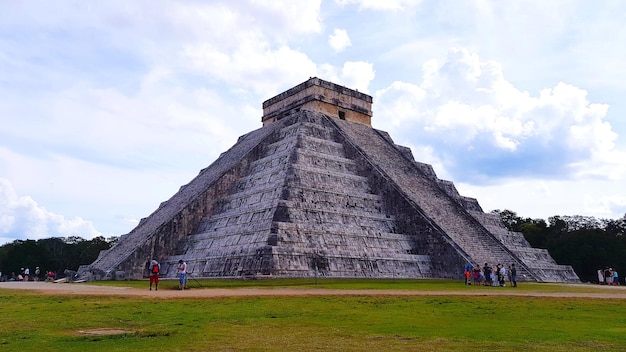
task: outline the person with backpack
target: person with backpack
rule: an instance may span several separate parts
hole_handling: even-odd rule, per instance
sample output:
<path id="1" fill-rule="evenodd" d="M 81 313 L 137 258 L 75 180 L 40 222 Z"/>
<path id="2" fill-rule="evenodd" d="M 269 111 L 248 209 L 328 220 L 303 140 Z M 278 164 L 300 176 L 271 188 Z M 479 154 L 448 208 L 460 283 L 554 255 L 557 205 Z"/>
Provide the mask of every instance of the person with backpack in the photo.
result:
<path id="1" fill-rule="evenodd" d="M 150 284 L 150 290 L 152 290 L 152 285 L 154 282 L 155 286 L 155 290 L 158 290 L 158 282 L 160 269 L 160 265 L 157 261 L 153 259 L 150 263 L 149 269 L 150 273 L 150 278 L 149 276 Z"/>

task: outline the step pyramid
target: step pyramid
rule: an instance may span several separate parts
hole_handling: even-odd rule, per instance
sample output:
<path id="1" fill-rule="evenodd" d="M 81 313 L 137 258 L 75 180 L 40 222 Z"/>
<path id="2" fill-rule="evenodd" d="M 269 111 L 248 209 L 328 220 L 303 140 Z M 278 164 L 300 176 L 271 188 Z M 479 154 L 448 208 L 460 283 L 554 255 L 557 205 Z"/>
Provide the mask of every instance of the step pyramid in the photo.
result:
<path id="1" fill-rule="evenodd" d="M 264 103 L 263 127 L 240 137 L 237 143 L 157 209 L 90 265 L 81 267 L 80 271 L 104 277 L 145 277 L 150 259 L 161 261 L 161 276 L 176 277 L 176 263 L 183 259 L 193 277 L 362 277 L 385 278 L 461 278 L 465 263 L 517 265 L 519 279 L 543 282 L 579 282 L 571 266 L 557 265 L 546 250 L 532 248 L 521 233 L 506 231 L 495 214 L 485 214 L 476 200 L 459 195 L 452 182 L 438 179 L 431 166 L 414 160 L 410 149 L 395 144 L 389 135 L 370 126 L 371 97 L 315 77 Z"/>

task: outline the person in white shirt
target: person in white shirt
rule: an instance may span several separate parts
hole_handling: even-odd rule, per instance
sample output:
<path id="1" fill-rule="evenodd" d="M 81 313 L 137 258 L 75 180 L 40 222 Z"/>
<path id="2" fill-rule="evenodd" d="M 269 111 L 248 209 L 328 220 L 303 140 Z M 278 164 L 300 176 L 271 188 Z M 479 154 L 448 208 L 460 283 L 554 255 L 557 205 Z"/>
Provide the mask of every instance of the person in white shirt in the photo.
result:
<path id="1" fill-rule="evenodd" d="M 505 280 L 507 273 L 506 269 L 503 264 L 500 269 L 499 274 L 500 286 L 504 287 L 505 285 Z"/>
<path id="2" fill-rule="evenodd" d="M 184 290 L 184 289 L 186 285 L 186 273 L 187 265 L 181 258 L 178 263 L 177 272 L 179 276 L 179 290 Z"/>

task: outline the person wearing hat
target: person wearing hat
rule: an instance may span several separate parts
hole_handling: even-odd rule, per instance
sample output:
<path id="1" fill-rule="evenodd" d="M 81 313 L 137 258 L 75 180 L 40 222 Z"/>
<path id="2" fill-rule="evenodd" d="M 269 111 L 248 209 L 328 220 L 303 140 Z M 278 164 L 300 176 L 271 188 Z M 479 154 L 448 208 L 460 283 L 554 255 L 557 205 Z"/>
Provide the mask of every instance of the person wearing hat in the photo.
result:
<path id="1" fill-rule="evenodd" d="M 177 272 L 179 276 L 179 290 L 184 290 L 184 289 L 186 285 L 186 275 L 187 265 L 181 258 L 178 263 Z"/>
<path id="2" fill-rule="evenodd" d="M 34 281 L 39 281 L 41 273 L 40 268 L 37 266 L 34 273 L 35 274 L 34 277 Z"/>

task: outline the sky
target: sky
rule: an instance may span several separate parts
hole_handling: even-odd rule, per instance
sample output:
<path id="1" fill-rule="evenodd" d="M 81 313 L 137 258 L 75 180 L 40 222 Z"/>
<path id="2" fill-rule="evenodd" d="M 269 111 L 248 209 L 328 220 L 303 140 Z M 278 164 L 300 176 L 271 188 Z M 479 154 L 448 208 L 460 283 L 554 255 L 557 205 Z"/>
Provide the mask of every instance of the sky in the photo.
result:
<path id="1" fill-rule="evenodd" d="M 261 127 L 262 102 L 314 76 L 369 94 L 373 97 L 373 127 L 388 132 L 397 144 L 410 147 L 417 161 L 432 164 L 439 178 L 452 181 L 463 196 L 476 197 L 485 211 L 509 209 L 524 217 L 547 219 L 556 215 L 577 215 L 616 219 L 626 215 L 626 118 L 626 4 L 620 0 L 595 2 L 578 0 L 526 1 L 373 0 L 109 1 L 0 1 L 0 244 L 19 240 L 74 236 L 86 238 L 120 236 L 133 228 L 237 141 L 239 136 Z"/>

